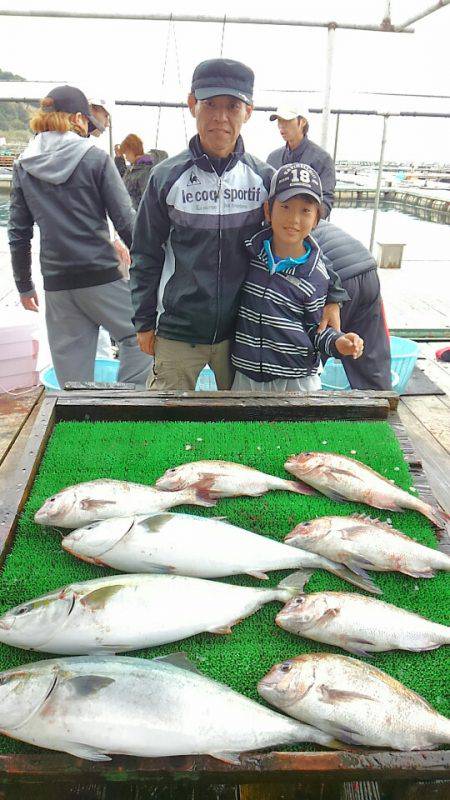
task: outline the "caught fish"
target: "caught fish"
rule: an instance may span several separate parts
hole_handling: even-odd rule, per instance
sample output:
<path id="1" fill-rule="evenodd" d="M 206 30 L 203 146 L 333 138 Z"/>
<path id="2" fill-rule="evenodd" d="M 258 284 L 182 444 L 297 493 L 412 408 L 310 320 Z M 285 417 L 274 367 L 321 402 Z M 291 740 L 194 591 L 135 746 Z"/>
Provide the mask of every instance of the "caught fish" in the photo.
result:
<path id="1" fill-rule="evenodd" d="M 364 569 L 383 572 L 396 571 L 417 578 L 433 578 L 438 570 L 450 571 L 450 558 L 447 554 L 420 544 L 388 524 L 365 516 L 355 515 L 348 517 L 333 516 L 320 518 L 299 524 L 284 538 L 287 544 L 315 553 L 344 564 L 350 569 Z"/>
<path id="2" fill-rule="evenodd" d="M 238 753 L 279 745 L 309 741 L 332 747 L 336 744 L 330 735 L 266 708 L 223 685 L 194 671 L 195 667 L 181 653 L 151 660 L 127 657 L 95 656 L 49 660 L 31 663 L 0 673 L 0 731 L 9 736 L 37 746 L 69 753 L 76 757 L 96 761 L 111 761 L 109 754 L 122 754 L 146 757 L 159 757 L 179 755 L 208 754 L 223 761 L 239 763 Z"/>
<path id="3" fill-rule="evenodd" d="M 75 528 L 93 521 L 107 518 L 159 512 L 183 504 L 191 504 L 210 507 L 217 503 L 207 492 L 189 488 L 176 492 L 165 492 L 146 485 L 111 479 L 99 479 L 79 484 L 64 489 L 48 499 L 36 513 L 34 518 L 36 523 L 67 528 Z"/>
<path id="4" fill-rule="evenodd" d="M 433 622 L 419 615 L 378 600 L 360 595 L 341 592 L 324 591 L 319 593 L 300 595 L 289 601 L 278 614 L 275 621 L 282 629 L 306 638 L 340 647 L 356 655 L 367 657 L 370 653 L 394 650 L 423 651 L 432 650 L 446 644 L 450 644 L 450 627 Z"/>
<path id="5" fill-rule="evenodd" d="M 336 564 L 321 556 L 303 551 L 232 525 L 223 520 L 168 512 L 145 517 L 126 517 L 100 521 L 74 531 L 62 539 L 62 547 L 67 551 L 87 561 L 127 572 L 155 572 L 207 578 L 216 578 L 239 574 L 247 574 L 258 579 L 267 579 L 266 571 L 286 569 L 314 570 L 318 568 L 324 569 L 361 588 L 376 593 L 380 592 L 362 568 L 356 574 L 341 564 Z"/>
<path id="6" fill-rule="evenodd" d="M 8 611 L 0 617 L 0 641 L 20 648 L 68 655 L 123 652 L 173 642 L 201 633 L 230 634 L 233 625 L 256 612 L 264 605 L 275 601 L 285 603 L 302 590 L 305 580 L 303 573 L 294 573 L 273 588 L 254 588 L 174 575 L 122 575 L 96 579 L 73 584 L 22 604 Z"/>
<path id="7" fill-rule="evenodd" d="M 287 471 L 332 499 L 338 501 L 348 500 L 366 504 L 377 508 L 395 511 L 414 510 L 424 515 L 439 528 L 445 528 L 450 515 L 433 507 L 405 491 L 359 461 L 333 453 L 307 452 L 289 458 L 285 465 Z"/>
<path id="8" fill-rule="evenodd" d="M 308 654 L 277 664 L 258 684 L 258 693 L 272 705 L 288 713 L 295 718 L 316 726 L 350 745 L 365 745 L 406 751 L 433 749 L 444 744 L 450 744 L 450 720 L 441 715 L 421 697 L 385 673 L 369 664 L 348 657 L 329 654 Z"/>
<path id="9" fill-rule="evenodd" d="M 280 478 L 241 464 L 223 461 L 206 460 L 188 463 L 168 470 L 155 483 L 158 488 L 171 491 L 185 489 L 189 487 L 207 491 L 217 498 L 244 496 L 257 497 L 271 490 L 283 490 L 301 494 L 316 494 L 313 490 L 304 483 Z"/>

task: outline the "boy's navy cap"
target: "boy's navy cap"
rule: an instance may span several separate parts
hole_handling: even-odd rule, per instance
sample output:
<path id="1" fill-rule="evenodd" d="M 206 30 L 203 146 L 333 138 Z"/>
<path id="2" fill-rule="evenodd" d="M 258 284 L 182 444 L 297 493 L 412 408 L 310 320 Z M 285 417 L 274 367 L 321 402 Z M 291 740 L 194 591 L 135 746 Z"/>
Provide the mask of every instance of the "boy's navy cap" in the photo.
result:
<path id="1" fill-rule="evenodd" d="M 193 74 L 191 90 L 197 100 L 204 100 L 215 96 L 226 95 L 234 96 L 249 105 L 253 104 L 254 72 L 241 62 L 222 58 L 203 61 L 196 67 Z"/>
<path id="2" fill-rule="evenodd" d="M 65 85 L 57 87 L 49 92 L 47 96 L 53 99 L 55 110 L 71 114 L 80 113 L 87 117 L 88 121 L 97 129 L 103 131 L 103 127 L 92 114 L 90 106 L 87 98 L 82 91 L 75 87 Z"/>
<path id="3" fill-rule="evenodd" d="M 322 203 L 322 187 L 320 178 L 318 174 L 313 168 L 306 164 L 300 163 L 293 163 L 282 167 L 273 175 L 270 186 L 269 199 L 275 199 L 283 201 L 299 195 L 308 195 L 315 199 L 318 203 Z"/>

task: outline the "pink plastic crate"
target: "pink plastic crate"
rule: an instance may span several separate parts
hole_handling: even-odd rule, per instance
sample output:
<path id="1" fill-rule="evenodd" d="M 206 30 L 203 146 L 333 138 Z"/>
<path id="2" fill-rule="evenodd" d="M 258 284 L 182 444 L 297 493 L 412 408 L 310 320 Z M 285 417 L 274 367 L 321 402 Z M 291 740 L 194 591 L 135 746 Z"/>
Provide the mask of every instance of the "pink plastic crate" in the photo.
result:
<path id="1" fill-rule="evenodd" d="M 0 392 L 35 386 L 39 384 L 39 376 L 36 369 L 39 346 L 38 337 L 38 326 L 35 316 L 18 306 L 2 310 L 0 322 Z"/>
<path id="2" fill-rule="evenodd" d="M 13 391 L 36 386 L 40 383 L 38 372 L 24 372 L 26 373 L 7 376 L 0 376 L 0 393 L 7 391 Z"/>

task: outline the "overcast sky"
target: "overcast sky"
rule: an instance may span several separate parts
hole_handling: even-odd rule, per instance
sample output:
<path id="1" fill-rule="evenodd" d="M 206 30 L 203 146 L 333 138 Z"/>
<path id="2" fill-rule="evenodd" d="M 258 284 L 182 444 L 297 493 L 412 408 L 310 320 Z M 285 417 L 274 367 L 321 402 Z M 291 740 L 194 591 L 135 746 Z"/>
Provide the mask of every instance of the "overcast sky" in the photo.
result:
<path id="1" fill-rule="evenodd" d="M 128 21 L 0 17 L 0 67 L 36 81 L 78 84 L 89 96 L 103 96 L 112 107 L 113 99 L 185 101 L 194 67 L 201 60 L 221 55 L 223 24 Z M 450 112 L 450 98 L 433 98 L 429 95 L 450 95 L 449 68 L 450 5 L 414 24 L 415 34 L 395 34 L 340 30 L 336 31 L 331 104 L 335 108 Z M 246 62 L 256 72 L 255 104 L 270 105 L 288 101 L 303 109 L 322 106 L 328 31 L 315 28 L 227 24 L 224 30 L 222 55 Z M 241 15 L 269 18 L 380 24 L 386 10 L 386 0 L 353 0 L 275 3 L 262 0 L 189 1 L 129 0 L 126 4 L 113 0 L 64 0 L 8 0 L 0 2 L 0 10 L 48 10 L 143 13 L 158 12 Z M 386 159 L 450 162 L 450 119 L 390 118 Z M 380 117 L 341 117 L 338 158 L 378 159 L 382 126 Z M 147 148 L 155 146 L 159 115 L 157 110 L 116 107 L 113 113 L 114 140 L 118 142 L 130 131 L 141 135 Z M 184 117 L 188 139 L 194 132 L 194 124 L 187 111 L 161 110 L 158 145 L 173 154 L 185 147 Z M 269 122 L 267 113 L 255 113 L 243 131 L 247 150 L 262 158 L 282 143 L 275 124 Z M 431 0 L 391 0 L 391 19 L 398 25 L 431 4 Z M 310 137 L 320 143 L 321 121 L 319 114 L 310 114 Z M 374 95 L 366 92 L 415 93 L 426 97 Z M 335 117 L 331 123 L 328 149 L 333 152 Z"/>

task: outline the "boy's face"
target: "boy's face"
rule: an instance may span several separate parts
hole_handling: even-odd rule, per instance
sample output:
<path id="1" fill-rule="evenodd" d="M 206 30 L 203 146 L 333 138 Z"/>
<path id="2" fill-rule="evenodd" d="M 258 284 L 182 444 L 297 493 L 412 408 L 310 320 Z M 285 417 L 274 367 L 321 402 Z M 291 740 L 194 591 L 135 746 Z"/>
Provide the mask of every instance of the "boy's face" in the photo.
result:
<path id="1" fill-rule="evenodd" d="M 308 197 L 297 196 L 285 201 L 281 201 L 275 199 L 270 217 L 270 220 L 274 235 L 279 241 L 285 244 L 296 244 L 304 239 L 308 235 L 317 224 L 320 218 L 320 212 L 318 204 Z"/>

